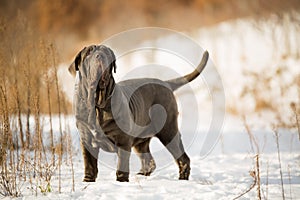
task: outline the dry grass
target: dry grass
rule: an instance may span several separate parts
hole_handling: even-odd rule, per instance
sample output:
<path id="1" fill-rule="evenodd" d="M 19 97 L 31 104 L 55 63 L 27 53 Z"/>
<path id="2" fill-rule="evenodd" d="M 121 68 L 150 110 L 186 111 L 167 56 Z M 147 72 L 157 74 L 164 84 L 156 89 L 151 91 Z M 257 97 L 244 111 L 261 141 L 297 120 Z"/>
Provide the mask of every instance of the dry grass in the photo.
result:
<path id="1" fill-rule="evenodd" d="M 238 197 L 240 197 L 247 193 L 256 186 L 257 188 L 257 199 L 261 200 L 261 186 L 260 163 L 260 149 L 257 138 L 254 135 L 250 128 L 250 127 L 247 122 L 246 116 L 243 116 L 243 120 L 244 126 L 249 137 L 249 140 L 251 145 L 252 151 L 255 155 L 255 170 L 250 173 L 250 175 L 254 178 L 254 182 L 248 190 Z"/>
<path id="2" fill-rule="evenodd" d="M 57 70 L 58 54 L 53 43 L 45 38 L 35 35 L 31 28 L 30 24 L 20 16 L 16 25 L 6 24 L 1 24 L 0 35 L 3 40 L 0 49 L 0 195 L 5 196 L 12 196 L 16 197 L 21 195 L 23 183 L 29 182 L 35 195 L 52 191 L 51 177 L 59 168 L 59 182 L 61 182 L 61 168 L 63 156 L 68 149 L 63 149 L 62 146 L 67 140 L 64 134 L 70 134 L 70 132 L 63 133 L 62 126 L 68 126 L 61 121 L 61 115 L 68 113 L 68 106 L 59 88 L 57 76 Z M 53 114 L 58 114 L 60 130 L 59 140 L 55 139 L 53 128 L 52 118 Z M 45 132 L 44 127 L 46 123 L 50 123 L 50 133 Z M 44 122 L 42 114 L 49 113 L 49 121 Z M 50 144 L 46 144 L 44 140 L 50 138 Z M 59 192 L 61 189 L 61 185 L 59 185 Z M 58 149 L 54 148 L 58 145 Z"/>

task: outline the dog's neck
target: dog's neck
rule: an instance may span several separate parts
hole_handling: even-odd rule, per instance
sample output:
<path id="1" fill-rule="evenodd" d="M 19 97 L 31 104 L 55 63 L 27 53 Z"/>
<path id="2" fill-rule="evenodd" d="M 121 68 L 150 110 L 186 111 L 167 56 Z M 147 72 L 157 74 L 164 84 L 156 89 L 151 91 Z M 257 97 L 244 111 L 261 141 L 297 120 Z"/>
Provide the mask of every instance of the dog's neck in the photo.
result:
<path id="1" fill-rule="evenodd" d="M 116 84 L 114 79 L 112 75 L 111 76 L 108 81 L 109 82 L 104 83 L 104 87 L 103 88 L 103 83 L 100 82 L 99 84 L 101 84 L 101 88 L 99 85 L 97 89 L 96 102 L 96 107 L 100 108 L 98 109 L 103 109 L 105 110 L 110 109 L 110 100 L 114 90 Z"/>

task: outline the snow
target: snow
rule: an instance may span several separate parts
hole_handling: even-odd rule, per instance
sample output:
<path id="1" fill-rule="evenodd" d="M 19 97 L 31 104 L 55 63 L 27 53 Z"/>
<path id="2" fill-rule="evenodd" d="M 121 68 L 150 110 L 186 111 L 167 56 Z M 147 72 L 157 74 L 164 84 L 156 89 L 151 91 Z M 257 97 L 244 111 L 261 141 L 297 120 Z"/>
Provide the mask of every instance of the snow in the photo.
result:
<path id="1" fill-rule="evenodd" d="M 249 137 L 240 118 L 227 113 L 222 124 L 222 131 L 215 133 L 217 137 L 209 137 L 209 130 L 213 115 L 212 97 L 205 79 L 210 73 L 205 71 L 202 77 L 192 82 L 190 86 L 181 89 L 176 93 L 179 103 L 180 114 L 179 119 L 180 128 L 185 148 L 191 159 L 191 175 L 189 181 L 178 181 L 178 169 L 171 156 L 160 143 L 157 139 L 152 139 L 151 150 L 156 161 L 157 168 L 150 177 L 146 177 L 135 174 L 139 171 L 140 164 L 136 155 L 132 153 L 130 165 L 130 183 L 122 183 L 115 181 L 116 155 L 107 153 L 101 151 L 99 157 L 99 174 L 95 183 L 83 183 L 83 164 L 79 142 L 79 137 L 72 115 L 66 118 L 71 127 L 74 153 L 75 185 L 75 191 L 71 191 L 72 187 L 72 177 L 70 163 L 63 165 L 62 193 L 58 194 L 58 174 L 54 175 L 51 182 L 53 192 L 43 194 L 39 193 L 36 198 L 29 184 L 25 183 L 22 188 L 23 199 L 119 199 L 225 199 L 233 199 L 248 189 L 253 182 L 249 172 L 254 170 L 255 160 Z M 260 117 L 254 117 L 252 101 L 248 99 L 240 101 L 239 96 L 243 86 L 246 82 L 243 70 L 248 69 L 259 72 L 263 68 L 282 62 L 288 65 L 291 74 L 298 74 L 300 61 L 295 59 L 279 60 L 282 50 L 274 55 L 274 44 L 270 38 L 271 30 L 267 22 L 262 24 L 263 34 L 253 25 L 253 21 L 246 19 L 226 22 L 209 28 L 202 28 L 192 34 L 193 38 L 210 52 L 210 61 L 209 66 L 216 67 L 222 79 L 226 97 L 226 105 L 236 105 L 237 109 L 249 114 L 249 124 L 254 136 L 258 142 L 260 151 L 260 170 L 262 195 L 263 199 L 282 199 L 279 166 L 275 136 L 269 125 L 273 118 L 267 115 Z M 157 54 L 147 50 L 142 52 L 126 55 L 117 62 L 118 66 L 127 66 L 117 68 L 117 79 L 146 75 L 167 79 L 178 74 L 184 74 L 194 68 L 192 64 L 167 52 L 161 52 Z M 296 131 L 279 129 L 279 143 L 285 195 L 286 199 L 300 199 L 300 141 Z M 73 79 L 64 70 L 67 66 L 63 64 L 59 71 L 60 80 L 64 81 L 63 89 L 71 100 L 72 98 Z M 257 195 L 256 187 L 239 199 L 255 199 Z M 169 36 L 159 39 L 174 44 L 174 37 Z M 197 103 L 193 106 L 186 106 L 191 104 L 190 98 L 196 95 Z M 282 40 L 279 28 L 275 26 L 274 30 L 279 36 L 278 41 Z M 44 134 L 47 134 L 47 117 L 45 117 Z M 137 66 L 147 67 L 147 72 L 142 68 L 138 72 Z M 188 124 L 196 116 L 196 124 Z M 286 100 L 294 99 L 295 95 L 289 95 Z M 291 30 L 291 36 L 295 37 L 295 30 Z M 193 90 L 192 96 L 184 92 Z M 159 63 L 161 66 L 156 65 L 150 68 L 152 63 Z M 162 66 L 173 66 L 162 70 Z M 58 124 L 58 119 L 54 118 L 54 124 Z M 183 44 L 175 38 L 176 43 Z M 55 133 L 59 131 L 56 125 Z M 212 144 L 207 147 L 207 143 Z"/>
<path id="2" fill-rule="evenodd" d="M 177 181 L 177 168 L 174 163 L 153 173 L 150 177 L 145 177 L 133 174 L 131 174 L 129 183 L 121 183 L 115 181 L 115 171 L 100 164 L 100 173 L 96 183 L 85 183 L 81 182 L 83 175 L 82 163 L 79 160 L 74 166 L 76 170 L 75 181 L 75 192 L 71 192 L 72 183 L 70 169 L 66 167 L 63 174 L 63 189 L 61 194 L 54 192 L 48 193 L 44 195 L 39 194 L 38 199 L 122 199 L 233 199 L 246 190 L 252 184 L 253 180 L 249 173 L 253 168 L 253 156 L 245 154 L 226 154 L 222 155 L 209 156 L 205 159 L 195 156 L 191 156 L 192 164 L 192 173 L 189 181 Z M 278 168 L 278 163 L 274 154 L 268 154 L 261 157 L 262 162 L 261 165 L 261 186 L 265 196 L 268 187 L 268 199 L 281 199 L 281 195 L 280 180 Z M 282 157 L 284 185 L 287 198 L 291 198 L 290 189 L 293 199 L 298 199 L 300 194 L 299 165 L 299 154 L 282 153 Z M 254 199 L 257 195 L 255 189 L 246 194 L 242 199 Z M 24 197 L 29 199 L 35 196 L 29 194 L 25 195 L 27 191 L 23 191 Z M 57 185 L 57 179 L 53 179 L 52 185 Z M 269 172 L 268 176 L 266 175 L 267 167 Z M 291 169 L 290 176 L 287 168 Z M 266 186 L 267 181 L 269 186 Z M 54 191 L 57 189 L 53 187 Z"/>
<path id="3" fill-rule="evenodd" d="M 157 164 L 157 168 L 150 177 L 146 177 L 136 174 L 139 170 L 140 165 L 138 157 L 132 152 L 130 163 L 130 183 L 122 183 L 115 181 L 115 171 L 117 159 L 116 155 L 101 151 L 99 157 L 98 165 L 99 169 L 98 177 L 95 183 L 86 183 L 82 182 L 83 176 L 83 162 L 80 149 L 79 141 L 79 137 L 75 127 L 71 127 L 73 142 L 72 141 L 73 150 L 75 177 L 75 191 L 72 191 L 72 178 L 70 162 L 63 162 L 62 171 L 62 192 L 58 194 L 58 176 L 57 171 L 52 178 L 51 183 L 53 191 L 45 194 L 38 193 L 36 198 L 33 188 L 31 189 L 29 183 L 25 183 L 22 187 L 22 199 L 29 199 L 33 198 L 42 199 L 133 199 L 233 199 L 248 189 L 253 182 L 250 172 L 254 170 L 255 162 L 254 156 L 247 133 L 241 126 L 234 129 L 230 129 L 231 124 L 225 122 L 225 127 L 220 139 L 211 153 L 205 156 L 200 156 L 201 148 L 201 144 L 205 139 L 205 131 L 201 131 L 197 133 L 183 132 L 182 134 L 184 145 L 191 159 L 191 175 L 189 181 L 178 181 L 178 169 L 170 154 L 166 150 L 157 139 L 154 138 L 150 147 Z M 253 130 L 254 137 L 259 141 L 260 153 L 260 170 L 262 194 L 269 199 L 282 199 L 281 194 L 280 176 L 275 137 L 271 130 Z M 290 199 L 296 199 L 300 197 L 300 143 L 297 134 L 283 129 L 279 131 L 279 141 L 285 196 Z M 257 194 L 255 188 L 239 199 L 255 199 Z M 73 124 L 75 120 L 73 116 L 66 117 L 67 123 Z M 54 132 L 59 133 L 59 126 L 54 126 Z M 58 123 L 57 116 L 52 122 Z M 47 126 L 45 126 L 44 134 L 47 134 Z M 47 117 L 44 117 L 44 122 L 48 122 Z M 234 118 L 227 121 L 238 121 Z M 66 124 L 64 120 L 62 124 Z"/>

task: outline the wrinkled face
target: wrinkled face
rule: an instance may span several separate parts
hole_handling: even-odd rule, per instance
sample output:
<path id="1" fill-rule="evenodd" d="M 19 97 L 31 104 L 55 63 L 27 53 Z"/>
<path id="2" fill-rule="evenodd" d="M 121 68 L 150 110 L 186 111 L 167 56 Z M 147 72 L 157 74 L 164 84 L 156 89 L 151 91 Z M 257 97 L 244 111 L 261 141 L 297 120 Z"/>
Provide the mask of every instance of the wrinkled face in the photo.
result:
<path id="1" fill-rule="evenodd" d="M 92 45 L 85 48 L 78 53 L 74 61 L 69 68 L 69 70 L 73 75 L 77 74 L 75 85 L 75 91 L 74 100 L 75 112 L 76 118 L 85 121 L 91 128 L 95 127 L 95 118 L 96 120 L 95 111 L 95 103 L 96 93 L 97 87 L 105 87 L 112 75 L 112 70 L 115 69 L 115 56 L 111 49 L 103 45 Z"/>
<path id="2" fill-rule="evenodd" d="M 103 45 L 92 45 L 88 47 L 86 47 L 79 52 L 76 57 L 74 62 L 73 62 L 69 68 L 70 73 L 75 77 L 76 71 L 79 71 L 79 74 L 84 78 L 88 80 L 95 80 L 103 75 L 103 73 L 107 70 L 111 73 L 114 68 L 115 71 L 115 56 L 112 50 L 109 48 Z"/>
<path id="3" fill-rule="evenodd" d="M 85 50 L 84 55 L 81 55 L 81 62 L 78 66 L 78 70 L 81 77 L 89 82 L 90 81 L 92 82 L 97 80 L 103 74 L 104 68 L 106 68 L 107 65 L 103 65 L 103 63 L 107 60 L 103 54 L 103 52 L 99 50 L 97 50 L 97 47 L 93 45 L 93 46 L 88 47 L 86 51 Z"/>

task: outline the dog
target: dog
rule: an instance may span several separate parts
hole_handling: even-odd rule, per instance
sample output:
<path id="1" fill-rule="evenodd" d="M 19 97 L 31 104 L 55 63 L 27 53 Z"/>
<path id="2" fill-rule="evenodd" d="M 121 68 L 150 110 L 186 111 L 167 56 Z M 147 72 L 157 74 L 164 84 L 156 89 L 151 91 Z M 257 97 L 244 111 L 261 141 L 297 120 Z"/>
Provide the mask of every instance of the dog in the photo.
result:
<path id="1" fill-rule="evenodd" d="M 157 137 L 161 142 L 173 156 L 179 168 L 179 180 L 188 180 L 190 173 L 190 160 L 184 149 L 177 123 L 178 111 L 176 100 L 173 92 L 180 87 L 193 80 L 201 73 L 207 63 L 209 55 L 207 51 L 204 52 L 201 62 L 193 72 L 182 77 L 166 81 L 148 78 L 142 79 L 134 79 L 123 81 L 116 83 L 113 76 L 113 72 L 116 73 L 116 58 L 114 53 L 110 48 L 103 45 L 92 45 L 82 49 L 76 56 L 69 68 L 69 72 L 76 77 L 75 85 L 74 106 L 77 130 L 79 130 L 84 161 L 84 182 L 95 182 L 98 173 L 97 162 L 99 149 L 110 152 L 116 153 L 118 157 L 118 161 L 116 173 L 116 180 L 122 182 L 129 182 L 129 160 L 132 148 L 135 150 L 141 161 L 141 171 L 137 174 L 148 176 L 155 170 L 156 165 L 149 148 L 149 144 L 152 137 Z"/>

